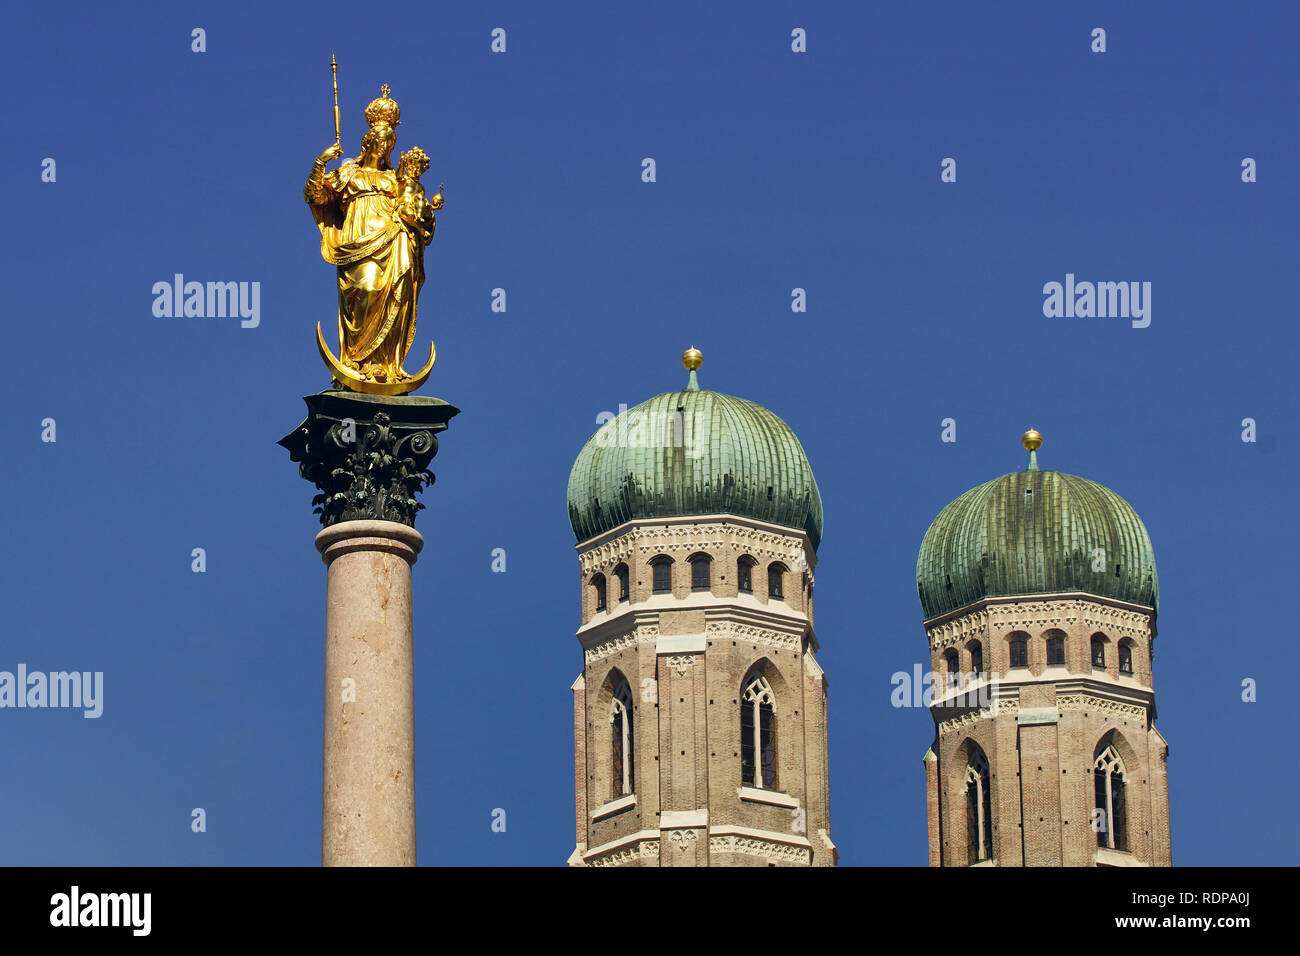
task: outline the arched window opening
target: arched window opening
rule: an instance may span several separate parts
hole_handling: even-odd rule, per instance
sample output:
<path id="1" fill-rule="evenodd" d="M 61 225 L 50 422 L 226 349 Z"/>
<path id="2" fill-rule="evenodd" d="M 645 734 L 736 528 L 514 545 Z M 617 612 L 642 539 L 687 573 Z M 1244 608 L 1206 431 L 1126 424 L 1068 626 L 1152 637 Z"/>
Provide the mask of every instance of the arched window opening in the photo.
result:
<path id="1" fill-rule="evenodd" d="M 1106 665 L 1105 654 L 1105 639 L 1099 634 L 1094 634 L 1091 639 L 1091 655 L 1092 667 L 1100 669 L 1105 669 Z"/>
<path id="2" fill-rule="evenodd" d="M 606 580 L 603 574 L 597 574 L 592 577 L 591 581 L 596 593 L 596 603 L 595 610 L 598 612 L 607 610 L 607 593 Z"/>
<path id="3" fill-rule="evenodd" d="M 968 861 L 970 865 L 992 859 L 993 853 L 990 774 L 988 762 L 982 751 L 975 747 L 968 763 L 965 780 L 966 786 L 967 841 Z"/>
<path id="4" fill-rule="evenodd" d="M 1094 828 L 1097 832 L 1098 846 L 1124 851 L 1128 851 L 1126 809 L 1125 778 L 1124 765 L 1113 745 L 1107 744 L 1098 754 L 1094 762 L 1095 798 Z"/>
<path id="5" fill-rule="evenodd" d="M 783 599 L 783 575 L 788 569 L 778 561 L 769 565 L 768 570 L 768 596 L 772 599 Z"/>
<path id="6" fill-rule="evenodd" d="M 971 668 L 977 678 L 984 673 L 984 666 L 982 644 L 978 641 L 973 641 L 969 646 L 971 658 Z"/>
<path id="7" fill-rule="evenodd" d="M 774 709 L 774 696 L 770 686 L 762 674 L 755 674 L 746 683 L 741 702 L 741 759 L 743 784 L 764 789 L 777 789 L 776 747 L 776 719 Z"/>
<path id="8" fill-rule="evenodd" d="M 1133 646 L 1132 642 L 1128 640 L 1123 640 L 1118 647 L 1118 664 L 1120 673 L 1131 675 L 1133 674 Z"/>
<path id="9" fill-rule="evenodd" d="M 1008 643 L 1009 649 L 1009 662 L 1011 668 L 1028 668 L 1027 640 L 1023 637 L 1012 637 Z"/>
<path id="10" fill-rule="evenodd" d="M 945 679 L 948 687 L 956 687 L 959 681 L 960 665 L 958 652 L 954 649 L 949 649 L 944 653 L 945 669 Z"/>
<path id="11" fill-rule="evenodd" d="M 632 724 L 633 700 L 629 684 L 624 678 L 616 688 L 611 706 L 612 744 L 611 779 L 612 788 L 611 799 L 633 793 L 635 788 L 633 750 L 633 729 Z"/>
<path id="12" fill-rule="evenodd" d="M 652 572 L 652 585 L 654 593 L 660 593 L 671 592 L 672 588 L 671 581 L 671 573 L 672 559 L 663 554 L 651 560 Z"/>
<path id="13" fill-rule="evenodd" d="M 615 569 L 614 574 L 618 581 L 618 599 L 620 602 L 629 600 L 630 594 L 630 575 L 628 566 L 625 564 L 619 564 Z"/>
<path id="14" fill-rule="evenodd" d="M 752 570 L 756 564 L 755 560 L 747 556 L 742 556 L 738 562 L 738 590 L 743 593 L 752 593 L 753 589 L 752 580 Z"/>
<path id="15" fill-rule="evenodd" d="M 693 591 L 708 591 L 711 587 L 710 579 L 711 563 L 711 557 L 706 554 L 695 554 L 689 560 L 691 571 L 691 587 Z"/>
<path id="16" fill-rule="evenodd" d="M 1050 632 L 1046 640 L 1047 665 L 1065 665 L 1065 636 L 1059 632 Z"/>

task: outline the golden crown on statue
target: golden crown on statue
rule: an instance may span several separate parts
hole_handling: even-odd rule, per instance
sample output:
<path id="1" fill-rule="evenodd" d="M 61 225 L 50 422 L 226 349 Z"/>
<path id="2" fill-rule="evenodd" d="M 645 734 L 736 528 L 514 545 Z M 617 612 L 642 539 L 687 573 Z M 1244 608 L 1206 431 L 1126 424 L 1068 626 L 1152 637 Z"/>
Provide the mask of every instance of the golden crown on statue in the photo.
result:
<path id="1" fill-rule="evenodd" d="M 367 123 L 372 127 L 380 123 L 384 123 L 394 128 L 399 125 L 400 109 L 396 101 L 389 97 L 390 87 L 386 84 L 381 87 L 382 96 L 371 101 L 364 113 Z"/>

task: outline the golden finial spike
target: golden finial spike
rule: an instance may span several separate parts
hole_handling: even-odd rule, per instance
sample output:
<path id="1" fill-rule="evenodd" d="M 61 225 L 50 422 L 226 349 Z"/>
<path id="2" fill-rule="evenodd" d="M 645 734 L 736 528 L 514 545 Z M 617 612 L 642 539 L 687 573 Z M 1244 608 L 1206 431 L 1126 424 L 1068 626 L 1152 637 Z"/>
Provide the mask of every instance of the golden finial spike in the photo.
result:
<path id="1" fill-rule="evenodd" d="M 1039 432 L 1031 428 L 1022 435 L 1022 445 L 1028 450 L 1032 452 L 1036 451 L 1043 444 L 1043 438 Z"/>
<path id="2" fill-rule="evenodd" d="M 685 368 L 689 371 L 697 371 L 702 365 L 702 353 L 692 346 L 682 354 L 682 361 Z"/>

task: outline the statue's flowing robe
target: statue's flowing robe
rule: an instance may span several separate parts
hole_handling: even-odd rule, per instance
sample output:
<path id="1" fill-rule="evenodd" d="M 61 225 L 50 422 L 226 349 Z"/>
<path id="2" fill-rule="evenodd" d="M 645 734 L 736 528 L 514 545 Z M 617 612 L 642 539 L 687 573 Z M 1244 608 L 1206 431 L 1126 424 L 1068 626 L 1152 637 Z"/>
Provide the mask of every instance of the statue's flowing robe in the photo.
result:
<path id="1" fill-rule="evenodd" d="M 398 375 L 415 336 L 417 297 L 424 280 L 423 251 L 417 239 L 404 226 L 398 216 L 398 179 L 392 170 L 365 169 L 351 159 L 327 176 L 310 205 L 321 234 L 321 253 L 324 259 L 337 267 L 340 360 L 356 370 L 376 363 L 385 369 L 390 381 Z"/>

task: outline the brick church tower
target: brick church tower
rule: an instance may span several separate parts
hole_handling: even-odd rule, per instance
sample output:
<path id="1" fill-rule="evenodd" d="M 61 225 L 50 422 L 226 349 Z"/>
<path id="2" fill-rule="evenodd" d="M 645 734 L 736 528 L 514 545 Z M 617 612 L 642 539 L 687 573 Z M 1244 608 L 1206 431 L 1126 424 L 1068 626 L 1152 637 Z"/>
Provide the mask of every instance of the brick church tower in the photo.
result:
<path id="1" fill-rule="evenodd" d="M 1022 439 L 1030 454 L 1029 467 L 971 489 L 943 509 L 924 536 L 917 565 L 918 588 L 936 681 L 931 709 L 936 735 L 925 757 L 930 866 L 1169 866 L 1171 862 L 1166 743 L 1157 729 L 1152 665 L 1158 595 L 1153 549 L 1143 522 L 1126 502 L 1104 486 L 1074 476 L 1038 470 L 1035 454 L 1042 437 L 1032 430 Z"/>
<path id="2" fill-rule="evenodd" d="M 698 387 L 701 353 L 691 348 L 682 357 L 689 374 L 685 388 L 657 396 L 603 424 L 580 451 L 568 482 L 568 507 L 580 565 L 582 671 L 573 685 L 577 840 L 570 865 L 713 866 L 834 865 L 837 853 L 829 835 L 826 678 L 817 663 L 813 619 L 813 570 L 822 529 L 821 497 L 802 447 L 786 423 L 760 405 Z"/>

